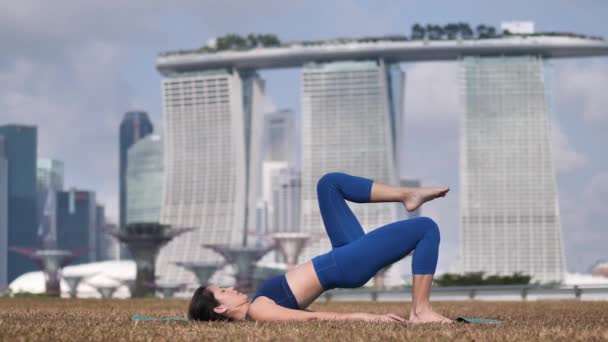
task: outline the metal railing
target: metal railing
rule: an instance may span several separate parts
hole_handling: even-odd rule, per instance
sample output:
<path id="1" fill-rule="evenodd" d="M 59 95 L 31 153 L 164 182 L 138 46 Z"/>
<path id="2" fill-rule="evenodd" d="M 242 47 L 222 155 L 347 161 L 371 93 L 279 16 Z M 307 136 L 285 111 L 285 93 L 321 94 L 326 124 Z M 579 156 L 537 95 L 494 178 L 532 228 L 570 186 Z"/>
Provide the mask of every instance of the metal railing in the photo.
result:
<path id="1" fill-rule="evenodd" d="M 580 300 L 608 300 L 608 285 L 543 286 L 535 285 L 498 285 L 496 286 L 465 286 L 443 287 L 433 287 L 431 293 L 431 300 L 494 300 L 498 301 L 555 300 L 563 299 Z M 325 292 L 318 300 L 325 301 L 411 301 L 411 286 L 397 289 L 377 289 L 371 288 L 349 289 L 336 289 Z"/>

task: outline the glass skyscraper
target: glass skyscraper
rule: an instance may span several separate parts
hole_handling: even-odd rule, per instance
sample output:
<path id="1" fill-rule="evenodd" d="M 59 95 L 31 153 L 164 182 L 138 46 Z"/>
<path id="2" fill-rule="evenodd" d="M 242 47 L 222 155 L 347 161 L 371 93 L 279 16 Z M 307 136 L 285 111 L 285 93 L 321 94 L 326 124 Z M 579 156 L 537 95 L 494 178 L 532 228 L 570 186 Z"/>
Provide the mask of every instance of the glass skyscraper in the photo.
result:
<path id="1" fill-rule="evenodd" d="M 200 246 L 205 243 L 251 245 L 255 241 L 250 241 L 245 231 L 254 231 L 256 199 L 260 168 L 261 136 L 263 120 L 263 104 L 264 82 L 254 71 L 240 72 L 236 70 L 209 70 L 209 71 L 167 75 L 162 80 L 164 114 L 164 162 L 165 178 L 160 221 L 178 227 L 194 227 L 194 231 L 178 236 L 161 250 L 157 263 L 157 270 L 160 276 L 173 282 L 197 282 L 191 273 L 173 265 L 174 261 L 204 261 L 221 260 L 217 254 Z"/>
<path id="2" fill-rule="evenodd" d="M 8 285 L 7 280 L 8 252 L 8 163 L 5 148 L 5 140 L 4 136 L 0 135 L 0 287 L 4 287 Z"/>
<path id="3" fill-rule="evenodd" d="M 33 126 L 17 125 L 5 125 L 0 127 L 0 133 L 5 139 L 5 151 L 8 163 L 8 246 L 32 248 L 36 246 L 36 235 L 38 226 L 37 211 L 36 178 L 37 146 L 37 128 Z M 8 277 L 7 282 L 9 283 L 21 274 L 35 269 L 35 265 L 26 257 L 10 251 L 7 258 L 8 262 Z"/>
<path id="4" fill-rule="evenodd" d="M 326 235 L 317 202 L 316 184 L 319 178 L 328 172 L 337 171 L 365 177 L 388 184 L 398 184 L 398 132 L 400 128 L 402 86 L 404 75 L 398 65 L 385 64 L 381 61 L 341 62 L 305 65 L 303 69 L 302 100 L 303 110 L 302 230 L 312 235 L 311 243 L 302 252 L 301 260 L 307 260 L 332 248 Z M 348 203 L 366 231 L 382 226 L 398 219 L 398 208 L 397 204 L 377 203 L 364 204 Z"/>
<path id="5" fill-rule="evenodd" d="M 61 191 L 57 193 L 57 244 L 58 248 L 73 251 L 85 250 L 80 257 L 75 260 L 74 263 L 84 263 L 96 261 L 97 233 L 97 220 L 96 197 L 94 192 L 71 189 L 68 191 Z"/>
<path id="6" fill-rule="evenodd" d="M 127 224 L 139 222 L 159 222 L 162 197 L 163 183 L 163 149 L 161 137 L 155 134 L 151 134 L 134 144 L 128 151 L 127 184 Z"/>
<path id="7" fill-rule="evenodd" d="M 107 228 L 107 224 L 105 214 L 105 207 L 102 205 L 96 204 L 95 208 L 95 212 L 96 246 L 95 248 L 96 260 L 99 261 L 115 259 L 117 256 L 113 252 L 118 246 L 118 241 L 113 237 L 105 232 L 104 229 Z"/>
<path id="8" fill-rule="evenodd" d="M 127 154 L 129 148 L 139 140 L 152 133 L 154 128 L 146 112 L 138 111 L 130 111 L 125 114 L 120 125 L 119 159 L 119 226 L 124 226 L 126 222 L 127 209 L 126 206 L 126 174 L 128 165 Z M 121 251 L 126 251 L 126 249 L 121 248 Z"/>
<path id="9" fill-rule="evenodd" d="M 62 161 L 50 159 L 38 159 L 37 164 L 37 195 L 38 217 L 39 224 L 38 233 L 38 239 L 42 246 L 48 248 L 56 248 L 56 213 L 55 209 L 56 193 L 63 190 L 64 182 L 64 165 Z"/>
<path id="10" fill-rule="evenodd" d="M 509 274 L 521 272 L 543 282 L 560 281 L 565 271 L 556 183 L 551 150 L 548 92 L 546 88 L 546 66 L 542 57 L 530 56 L 515 57 L 466 57 L 462 62 L 462 77 L 465 111 L 461 135 L 461 247 L 462 267 L 464 272 L 483 271 L 489 274 Z"/>

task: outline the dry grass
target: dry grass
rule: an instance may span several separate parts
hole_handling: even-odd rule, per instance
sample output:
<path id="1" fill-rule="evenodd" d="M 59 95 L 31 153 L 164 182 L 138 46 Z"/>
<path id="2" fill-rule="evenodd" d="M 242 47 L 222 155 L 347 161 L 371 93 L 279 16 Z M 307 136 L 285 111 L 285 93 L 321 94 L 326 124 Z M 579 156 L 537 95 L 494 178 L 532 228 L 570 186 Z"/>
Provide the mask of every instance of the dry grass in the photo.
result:
<path id="1" fill-rule="evenodd" d="M 131 314 L 154 316 L 184 316 L 188 302 L 181 300 L 158 300 L 154 299 L 136 300 L 80 300 L 33 298 L 16 298 L 12 299 L 0 299 L 0 341 L 40 340 L 49 341 L 57 340 L 70 341 L 93 340 L 179 341 L 198 340 L 251 341 L 263 340 L 286 341 L 387 341 L 398 340 L 443 341 L 461 340 L 472 341 L 503 341 L 608 340 L 608 302 L 553 301 L 549 302 L 442 302 L 434 303 L 434 309 L 450 317 L 463 316 L 493 318 L 507 321 L 501 325 L 458 324 L 448 325 L 434 324 L 415 326 L 382 323 L 340 322 L 236 323 L 135 322 L 129 320 Z M 351 312 L 360 311 L 383 313 L 392 312 L 403 314 L 409 310 L 409 303 L 320 303 L 313 305 L 312 310 Z"/>

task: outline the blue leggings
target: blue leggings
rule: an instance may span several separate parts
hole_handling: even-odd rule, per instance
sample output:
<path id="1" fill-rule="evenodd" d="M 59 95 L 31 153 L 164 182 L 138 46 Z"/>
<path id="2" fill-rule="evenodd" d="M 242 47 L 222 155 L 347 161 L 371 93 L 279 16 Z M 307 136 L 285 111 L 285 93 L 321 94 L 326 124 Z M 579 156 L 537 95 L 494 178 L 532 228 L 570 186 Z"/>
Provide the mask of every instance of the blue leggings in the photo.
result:
<path id="1" fill-rule="evenodd" d="M 412 264 L 413 274 L 434 274 L 437 264 L 440 235 L 437 224 L 430 218 L 422 217 L 399 221 L 383 226 L 366 234 L 345 200 L 360 203 L 369 203 L 373 181 L 341 173 L 328 173 L 319 180 L 317 187 L 319 206 L 325 227 L 333 248 L 330 252 L 313 258 L 312 262 L 324 290 L 335 288 L 353 288 L 362 286 L 374 276 L 381 269 L 403 258 L 415 249 Z"/>

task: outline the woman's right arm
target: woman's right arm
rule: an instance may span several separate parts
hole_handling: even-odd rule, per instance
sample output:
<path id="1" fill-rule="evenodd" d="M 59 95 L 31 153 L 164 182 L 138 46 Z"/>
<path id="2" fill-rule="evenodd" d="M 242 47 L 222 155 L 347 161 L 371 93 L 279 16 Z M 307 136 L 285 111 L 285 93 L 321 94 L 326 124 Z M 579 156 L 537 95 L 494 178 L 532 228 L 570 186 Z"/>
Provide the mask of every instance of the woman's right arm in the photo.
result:
<path id="1" fill-rule="evenodd" d="M 399 322 L 405 322 L 403 318 L 394 314 L 386 314 L 382 315 L 366 313 L 348 313 L 326 312 L 321 312 L 297 310 L 286 308 L 278 305 L 269 299 L 264 298 L 260 298 L 250 305 L 248 314 L 253 320 L 260 321 L 299 321 L 322 320 L 357 321 Z"/>

